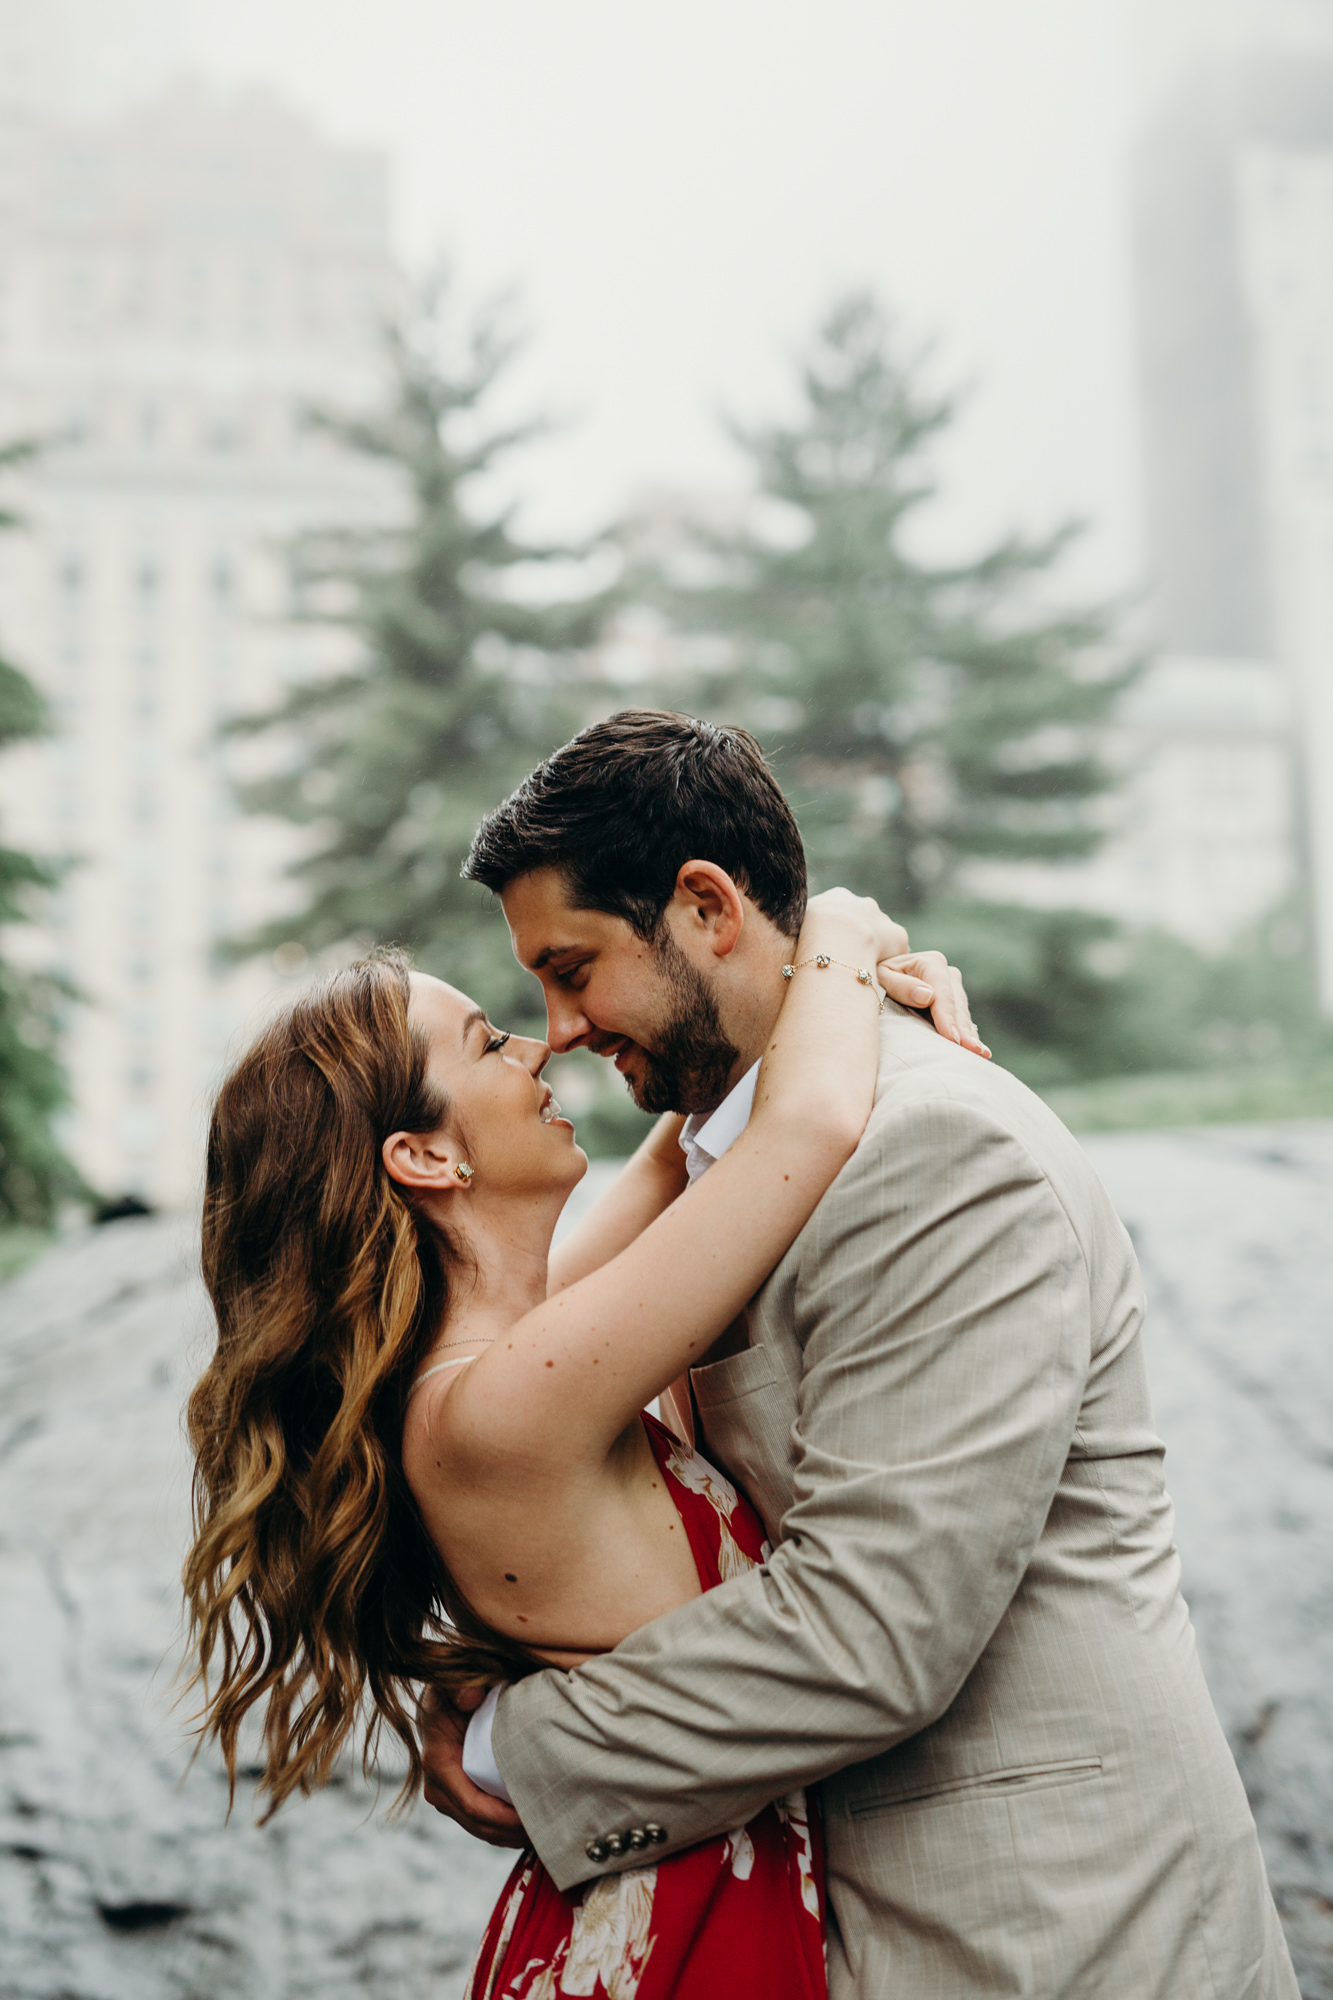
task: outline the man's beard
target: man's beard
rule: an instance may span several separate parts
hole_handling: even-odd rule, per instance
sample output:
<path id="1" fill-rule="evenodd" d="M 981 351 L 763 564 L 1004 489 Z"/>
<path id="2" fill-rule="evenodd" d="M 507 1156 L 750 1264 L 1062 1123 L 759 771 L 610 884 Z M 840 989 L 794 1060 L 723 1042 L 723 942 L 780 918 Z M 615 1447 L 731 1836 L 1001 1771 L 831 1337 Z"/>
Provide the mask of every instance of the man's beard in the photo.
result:
<path id="1" fill-rule="evenodd" d="M 670 1015 L 658 1038 L 658 1048 L 651 1052 L 640 1044 L 643 1067 L 642 1082 L 627 1078 L 631 1094 L 641 1110 L 655 1114 L 670 1111 L 706 1112 L 716 1108 L 726 1094 L 728 1081 L 741 1053 L 724 1033 L 718 1004 L 706 981 L 666 930 L 653 948 L 670 999 Z"/>

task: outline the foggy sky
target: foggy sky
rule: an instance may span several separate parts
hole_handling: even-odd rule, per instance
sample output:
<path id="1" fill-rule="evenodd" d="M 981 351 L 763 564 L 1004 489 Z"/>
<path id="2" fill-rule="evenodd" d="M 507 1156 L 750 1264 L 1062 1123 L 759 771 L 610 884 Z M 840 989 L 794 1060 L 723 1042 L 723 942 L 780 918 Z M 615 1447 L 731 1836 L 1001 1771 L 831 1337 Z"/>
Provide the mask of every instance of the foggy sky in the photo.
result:
<path id="1" fill-rule="evenodd" d="M 1118 582 L 1136 567 L 1132 408 L 1127 366 L 1119 158 L 1123 98 L 1117 8 L 1106 0 L 820 0 L 673 0 L 672 7 L 625 7 L 620 0 L 494 0 L 483 8 L 446 0 L 381 0 L 375 8 L 310 0 L 197 0 L 197 58 L 219 75 L 269 77 L 337 133 L 392 147 L 401 240 L 416 259 L 443 244 L 472 288 L 518 283 L 535 338 L 515 395 L 572 417 L 574 426 L 532 460 L 544 526 L 585 526 L 644 484 L 718 485 L 739 476 L 715 419 L 719 408 L 759 416 L 788 394 L 790 352 L 839 288 L 870 282 L 900 311 L 911 336 L 939 335 L 937 377 L 973 391 L 946 470 L 949 492 L 939 531 L 953 545 L 1020 523 L 1041 528 L 1070 510 L 1097 518 L 1097 580 Z"/>
<path id="2" fill-rule="evenodd" d="M 967 390 L 965 413 L 940 465 L 947 487 L 930 539 L 951 552 L 1016 525 L 1038 531 L 1071 511 L 1094 523 L 1071 582 L 1103 590 L 1135 581 L 1142 569 L 1123 156 L 1136 105 L 1208 23 L 1235 31 L 1248 0 L 931 0 L 690 0 L 626 7 L 621 0 L 376 0 L 79 0 L 0 0 L 0 8 L 64 9 L 81 72 L 119 90 L 136 63 L 146 81 L 186 65 L 232 83 L 265 82 L 311 116 L 329 137 L 383 147 L 393 159 L 395 236 L 413 264 L 447 250 L 471 294 L 516 286 L 533 341 L 511 389 L 514 406 L 550 410 L 569 422 L 515 474 L 536 500 L 531 525 L 559 531 L 587 528 L 647 484 L 733 485 L 741 471 L 715 420 L 723 408 L 748 419 L 783 407 L 795 345 L 840 287 L 870 283 L 899 311 L 909 337 L 937 337 L 934 380 Z M 1328 13 L 1327 0 L 1270 0 L 1284 17 Z"/>

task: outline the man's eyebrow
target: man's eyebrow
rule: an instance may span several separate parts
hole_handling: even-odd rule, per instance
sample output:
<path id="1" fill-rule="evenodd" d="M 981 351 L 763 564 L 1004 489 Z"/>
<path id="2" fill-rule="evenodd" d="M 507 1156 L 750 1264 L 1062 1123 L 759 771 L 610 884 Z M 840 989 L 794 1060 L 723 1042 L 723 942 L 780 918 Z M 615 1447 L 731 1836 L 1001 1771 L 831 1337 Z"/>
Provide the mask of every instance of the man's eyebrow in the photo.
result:
<path id="1" fill-rule="evenodd" d="M 541 970 L 554 958 L 568 955 L 578 951 L 580 946 L 572 944 L 553 944 L 545 946 L 530 963 L 530 970 L 535 972 Z"/>
<path id="2" fill-rule="evenodd" d="M 462 1024 L 461 1039 L 464 1044 L 472 1031 L 477 1025 L 486 1023 L 488 1017 L 484 1009 L 473 1009 Z"/>

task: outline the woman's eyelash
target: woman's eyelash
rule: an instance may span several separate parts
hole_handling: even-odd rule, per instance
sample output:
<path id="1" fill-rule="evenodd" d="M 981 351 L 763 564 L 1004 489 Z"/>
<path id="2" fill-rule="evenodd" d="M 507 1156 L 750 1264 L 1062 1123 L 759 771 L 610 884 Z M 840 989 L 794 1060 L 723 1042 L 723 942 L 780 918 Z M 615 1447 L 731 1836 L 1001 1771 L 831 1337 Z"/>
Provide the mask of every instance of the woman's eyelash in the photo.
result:
<path id="1" fill-rule="evenodd" d="M 496 1052 L 504 1047 L 511 1038 L 509 1031 L 494 1036 L 488 1041 L 485 1052 L 489 1053 Z"/>

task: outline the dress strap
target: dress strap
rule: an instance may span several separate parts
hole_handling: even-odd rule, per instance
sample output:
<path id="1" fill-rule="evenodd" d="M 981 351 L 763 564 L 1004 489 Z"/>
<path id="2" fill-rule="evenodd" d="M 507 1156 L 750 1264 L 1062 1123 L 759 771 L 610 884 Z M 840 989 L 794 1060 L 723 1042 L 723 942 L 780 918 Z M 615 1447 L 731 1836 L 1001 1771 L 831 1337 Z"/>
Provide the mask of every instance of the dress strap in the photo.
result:
<path id="1" fill-rule="evenodd" d="M 447 1368 L 463 1365 L 478 1358 L 475 1354 L 453 1358 L 433 1365 L 421 1371 L 414 1380 L 409 1391 L 409 1399 L 422 1384 L 431 1376 Z"/>

